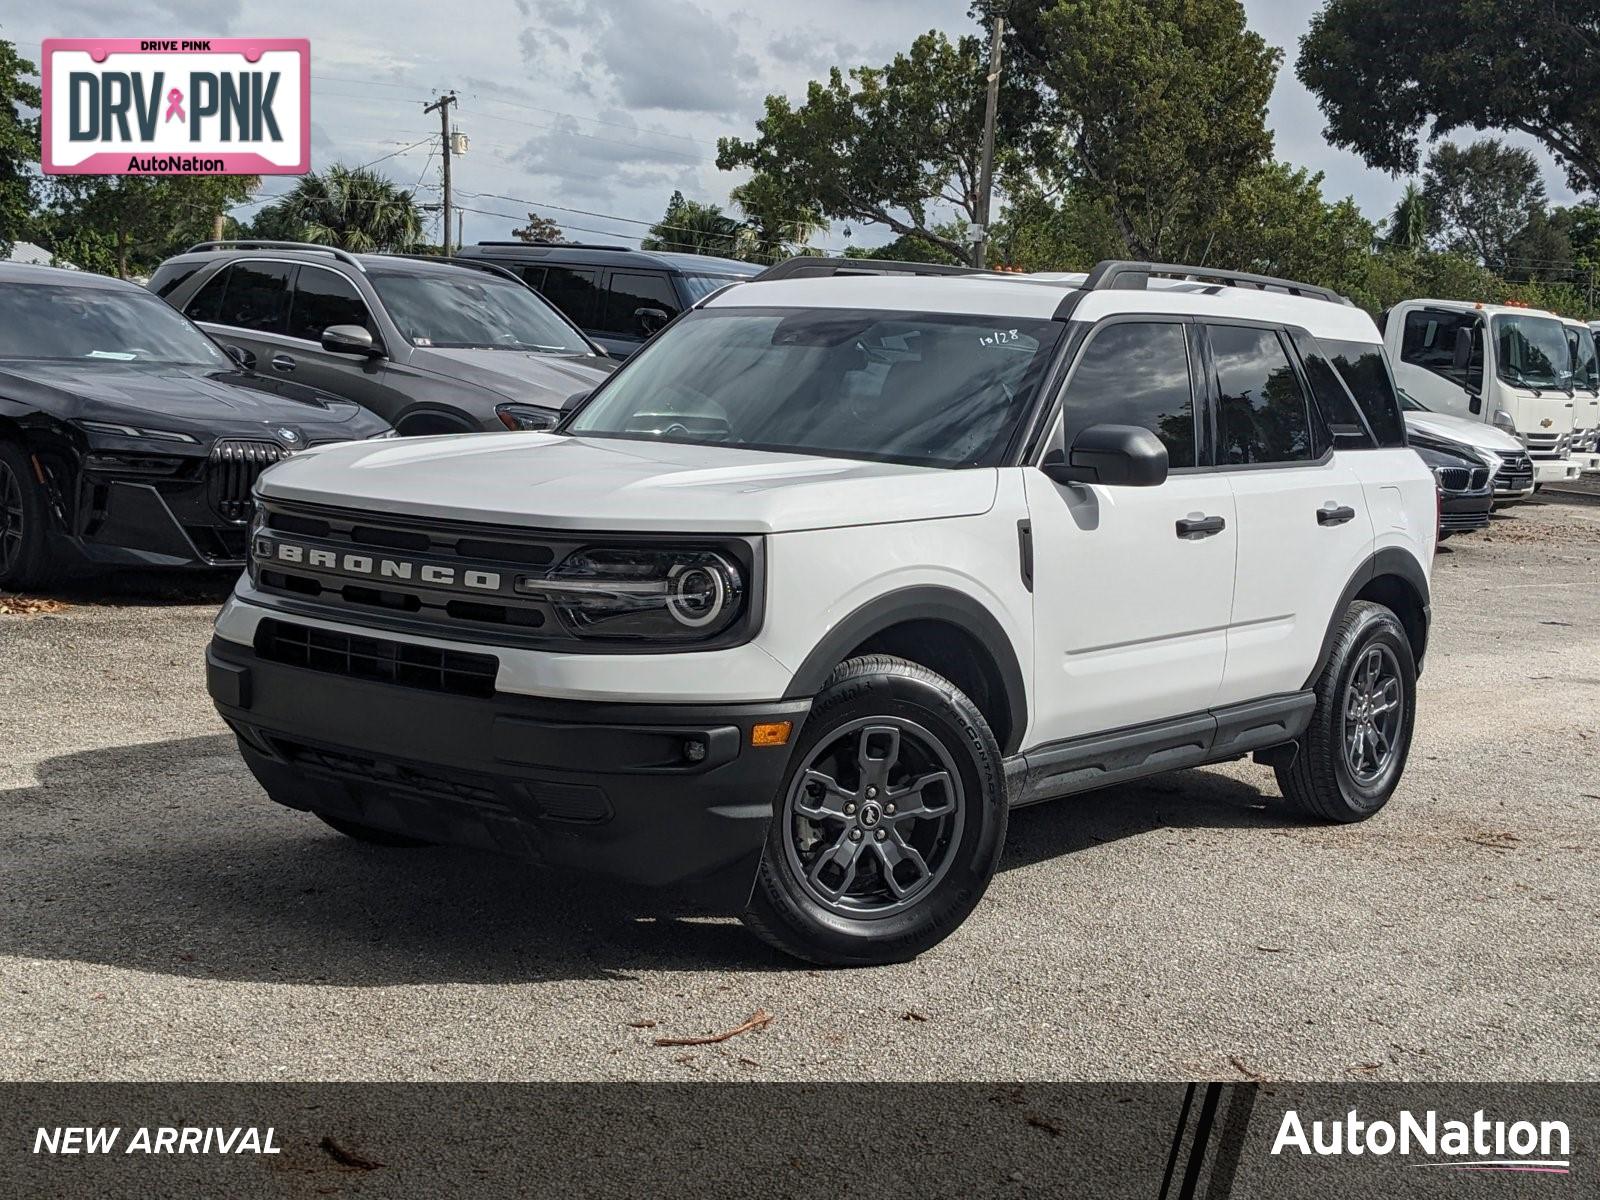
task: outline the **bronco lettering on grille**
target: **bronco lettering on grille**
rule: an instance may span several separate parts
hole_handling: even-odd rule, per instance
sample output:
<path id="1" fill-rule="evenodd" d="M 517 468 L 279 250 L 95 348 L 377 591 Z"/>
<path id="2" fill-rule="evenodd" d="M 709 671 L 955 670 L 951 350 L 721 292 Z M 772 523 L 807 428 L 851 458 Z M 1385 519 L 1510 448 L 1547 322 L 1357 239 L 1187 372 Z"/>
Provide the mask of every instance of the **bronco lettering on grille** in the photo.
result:
<path id="1" fill-rule="evenodd" d="M 454 566 L 409 561 L 359 553 L 346 553 L 314 548 L 268 538 L 258 538 L 254 547 L 257 560 L 294 565 L 358 576 L 407 581 L 415 578 L 421 582 L 441 586 L 457 586 L 472 590 L 498 592 L 503 578 L 498 572 L 475 570 L 458 570 Z"/>

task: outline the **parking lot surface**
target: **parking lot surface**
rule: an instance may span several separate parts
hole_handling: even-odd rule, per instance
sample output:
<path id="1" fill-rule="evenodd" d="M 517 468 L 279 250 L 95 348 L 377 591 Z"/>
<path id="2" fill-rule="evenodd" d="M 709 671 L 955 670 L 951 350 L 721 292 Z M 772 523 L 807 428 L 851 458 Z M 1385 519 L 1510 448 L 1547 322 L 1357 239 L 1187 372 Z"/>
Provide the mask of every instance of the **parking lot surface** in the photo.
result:
<path id="1" fill-rule="evenodd" d="M 386 850 L 357 844 L 264 799 L 210 707 L 200 666 L 212 616 L 228 582 L 109 586 L 63 593 L 61 611 L 0 617 L 0 1077 L 67 1080 L 646 1079 L 1600 1079 L 1600 898 L 1600 502 L 1577 495 L 1518 507 L 1483 534 L 1449 541 L 1435 564 L 1434 625 L 1410 766 L 1394 801 L 1376 818 L 1355 828 L 1314 825 L 1284 810 L 1269 770 L 1244 762 L 1163 777 L 1015 813 L 1001 871 L 976 914 L 944 944 L 910 965 L 853 971 L 814 971 L 769 952 L 732 920 L 698 916 L 677 897 L 639 892 L 451 850 Z M 773 1016 L 766 1026 L 707 1046 L 657 1046 L 655 1041 L 739 1027 L 760 1009 Z"/>

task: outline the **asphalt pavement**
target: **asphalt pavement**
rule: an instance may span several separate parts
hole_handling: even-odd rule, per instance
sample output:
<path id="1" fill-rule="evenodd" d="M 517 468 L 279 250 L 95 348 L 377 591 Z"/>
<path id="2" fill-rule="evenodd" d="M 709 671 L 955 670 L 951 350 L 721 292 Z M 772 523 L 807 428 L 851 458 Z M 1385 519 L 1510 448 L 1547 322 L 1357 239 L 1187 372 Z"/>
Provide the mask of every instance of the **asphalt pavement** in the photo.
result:
<path id="1" fill-rule="evenodd" d="M 454 850 L 393 851 L 359 845 L 264 799 L 205 697 L 201 655 L 227 581 L 123 581 L 62 594 L 59 612 L 0 615 L 0 1078 L 13 1080 L 920 1079 L 1221 1079 L 1600 1080 L 1600 900 L 1600 502 L 1567 495 L 1516 507 L 1484 534 L 1451 539 L 1435 564 L 1434 627 L 1411 762 L 1397 796 L 1380 816 L 1355 828 L 1313 825 L 1284 809 L 1269 771 L 1246 762 L 1171 775 L 1015 813 L 1002 869 L 977 913 L 943 945 L 907 966 L 849 971 L 809 970 L 769 951 L 731 920 L 701 916 L 681 897 L 633 891 Z M 740 1027 L 762 1009 L 771 1022 L 713 1045 L 659 1047 L 654 1041 Z"/>

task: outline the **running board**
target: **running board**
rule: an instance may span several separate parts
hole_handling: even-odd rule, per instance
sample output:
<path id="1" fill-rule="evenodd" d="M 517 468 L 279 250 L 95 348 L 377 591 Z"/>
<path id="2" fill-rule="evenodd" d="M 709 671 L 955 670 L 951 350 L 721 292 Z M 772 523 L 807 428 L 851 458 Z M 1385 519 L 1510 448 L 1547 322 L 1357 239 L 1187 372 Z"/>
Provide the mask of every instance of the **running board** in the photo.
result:
<path id="1" fill-rule="evenodd" d="M 1014 808 L 1152 775 L 1240 757 L 1248 752 L 1295 741 L 1308 727 L 1316 702 L 1313 692 L 1303 691 L 1225 707 L 1208 712 L 1051 743 L 1026 751 L 1008 761 L 1008 791 Z"/>

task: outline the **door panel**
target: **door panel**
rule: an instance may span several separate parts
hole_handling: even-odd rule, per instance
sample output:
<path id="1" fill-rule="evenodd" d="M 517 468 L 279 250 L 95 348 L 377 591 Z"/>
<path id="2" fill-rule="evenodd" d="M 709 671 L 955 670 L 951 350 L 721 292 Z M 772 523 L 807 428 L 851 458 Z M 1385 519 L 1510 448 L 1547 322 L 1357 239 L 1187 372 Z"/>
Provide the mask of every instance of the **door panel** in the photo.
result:
<path id="1" fill-rule="evenodd" d="M 1215 703 L 1223 678 L 1233 588 L 1237 534 L 1233 494 L 1225 477 L 1208 473 L 1174 475 L 1157 488 L 1059 485 L 1031 467 L 1024 474 L 1033 541 L 1036 662 L 1034 744 L 1206 710 Z M 1218 534 L 1178 536 L 1177 521 L 1216 516 L 1226 523 Z"/>

